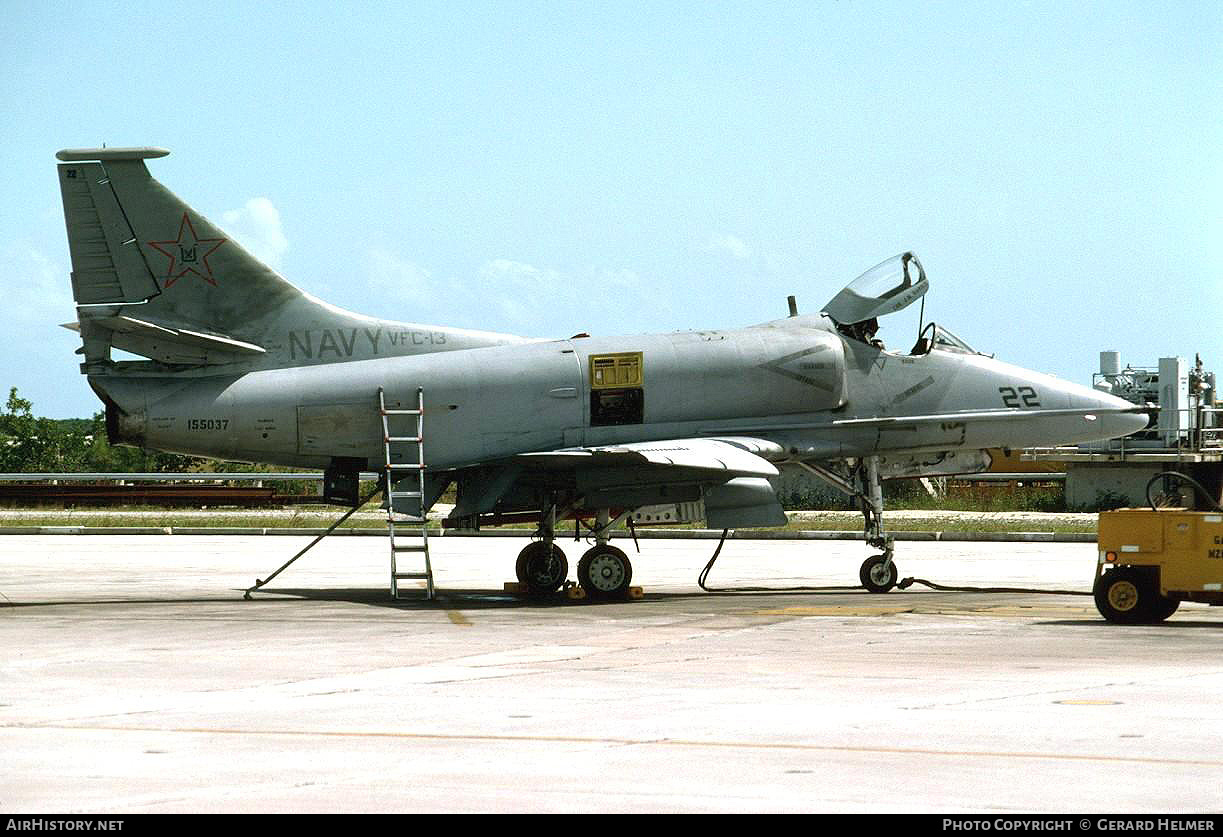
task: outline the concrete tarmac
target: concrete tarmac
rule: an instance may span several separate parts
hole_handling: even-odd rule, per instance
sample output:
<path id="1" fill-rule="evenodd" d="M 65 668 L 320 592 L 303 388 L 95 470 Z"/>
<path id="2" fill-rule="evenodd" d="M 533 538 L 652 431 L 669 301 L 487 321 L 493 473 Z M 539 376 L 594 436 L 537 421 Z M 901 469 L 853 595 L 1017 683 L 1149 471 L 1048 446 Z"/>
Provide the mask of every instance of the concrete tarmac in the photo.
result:
<path id="1" fill-rule="evenodd" d="M 826 589 L 707 594 L 695 582 L 715 542 L 651 540 L 632 558 L 644 600 L 601 604 L 528 601 L 499 592 L 524 541 L 505 538 L 435 538 L 431 542 L 441 600 L 431 603 L 390 601 L 386 542 L 375 538 L 330 538 L 247 602 L 241 591 L 294 554 L 306 537 L 10 536 L 0 541 L 0 812 L 523 811 L 558 812 L 1218 812 L 1223 804 L 1223 610 L 1189 604 L 1160 626 L 1122 627 L 1104 623 L 1087 594 L 939 592 L 918 586 L 877 596 L 851 588 L 866 550 L 854 542 L 729 541 L 710 579 L 710 586 Z M 898 543 L 899 571 L 943 584 L 1089 592 L 1096 559 L 1094 544 L 932 543 Z M 585 545 L 561 541 L 574 567 Z"/>

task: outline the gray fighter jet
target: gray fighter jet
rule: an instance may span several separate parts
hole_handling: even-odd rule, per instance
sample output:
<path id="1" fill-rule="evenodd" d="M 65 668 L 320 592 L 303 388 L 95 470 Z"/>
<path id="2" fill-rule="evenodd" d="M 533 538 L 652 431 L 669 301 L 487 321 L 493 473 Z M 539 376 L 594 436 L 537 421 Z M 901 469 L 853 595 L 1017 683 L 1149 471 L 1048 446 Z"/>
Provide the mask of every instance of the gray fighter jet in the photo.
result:
<path id="1" fill-rule="evenodd" d="M 418 520 L 453 483 L 458 500 L 450 520 L 467 528 L 522 520 L 538 523 L 537 537 L 517 558 L 517 575 L 532 591 L 556 591 L 568 580 L 568 562 L 555 540 L 561 520 L 584 525 L 595 544 L 579 561 L 576 581 L 594 597 L 623 594 L 633 571 L 626 553 L 608 543 L 610 529 L 635 512 L 701 519 L 717 529 L 780 525 L 787 521 L 771 481 L 782 468 L 802 468 L 857 498 L 865 519 L 865 541 L 880 551 L 862 564 L 859 578 L 870 591 L 885 592 L 898 581 L 891 540 L 883 528 L 881 479 L 979 472 L 990 466 L 987 449 L 1084 442 L 1120 436 L 1145 428 L 1148 419 L 1128 402 L 982 355 L 941 325 L 927 324 L 910 350 L 886 347 L 876 339 L 877 319 L 922 299 L 929 284 L 919 260 L 909 252 L 883 262 L 845 287 L 817 314 L 798 315 L 744 328 L 608 337 L 537 339 L 370 318 L 336 308 L 297 289 L 150 176 L 144 160 L 169 153 L 155 148 L 61 150 L 58 167 L 69 242 L 84 375 L 104 405 L 110 442 L 190 455 L 326 469 L 326 494 L 332 501 L 355 504 L 359 471 L 382 470 L 388 494 L 411 501 Z M 387 430 L 389 420 L 422 409 L 419 430 Z M 114 348 L 146 359 L 114 360 Z"/>

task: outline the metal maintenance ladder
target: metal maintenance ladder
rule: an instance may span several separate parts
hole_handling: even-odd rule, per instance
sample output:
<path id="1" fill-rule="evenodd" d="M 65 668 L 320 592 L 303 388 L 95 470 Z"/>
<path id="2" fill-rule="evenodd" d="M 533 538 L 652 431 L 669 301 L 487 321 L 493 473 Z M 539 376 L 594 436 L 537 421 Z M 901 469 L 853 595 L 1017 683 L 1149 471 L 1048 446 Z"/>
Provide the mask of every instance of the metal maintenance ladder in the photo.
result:
<path id="1" fill-rule="evenodd" d="M 423 388 L 417 388 L 417 404 L 415 409 L 387 409 L 384 390 L 380 387 L 378 392 L 385 458 L 384 478 L 391 565 L 391 594 L 395 600 L 408 598 L 398 582 L 409 580 L 425 580 L 426 598 L 432 600 L 436 597 L 429 552 L 425 510 L 424 403 Z M 399 557 L 408 554 L 418 555 L 422 559 L 423 571 L 403 572 L 399 570 Z M 406 418 L 415 418 L 414 428 L 393 436 L 391 430 L 392 419 L 400 419 L 396 424 L 404 424 Z M 397 481 L 410 482 L 401 474 L 406 471 L 416 471 L 415 490 L 398 490 Z M 395 448 L 409 454 L 415 446 L 414 456 L 394 457 L 391 451 Z"/>

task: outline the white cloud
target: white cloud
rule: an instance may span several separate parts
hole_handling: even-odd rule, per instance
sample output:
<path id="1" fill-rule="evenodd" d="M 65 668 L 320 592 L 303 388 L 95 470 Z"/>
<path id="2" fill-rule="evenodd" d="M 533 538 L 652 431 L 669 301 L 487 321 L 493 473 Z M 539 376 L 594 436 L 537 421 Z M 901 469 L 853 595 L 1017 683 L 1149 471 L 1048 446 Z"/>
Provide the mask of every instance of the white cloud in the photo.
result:
<path id="1" fill-rule="evenodd" d="M 566 282 L 558 271 L 538 268 L 530 264 L 504 259 L 497 259 L 484 263 L 479 272 L 481 279 L 492 284 L 494 289 L 512 289 L 529 292 L 533 291 L 552 293 L 569 290 L 570 283 Z"/>
<path id="2" fill-rule="evenodd" d="M 633 270 L 592 267 L 575 274 L 505 258 L 486 260 L 470 278 L 437 277 L 427 268 L 384 249 L 368 251 L 367 286 L 381 298 L 397 300 L 411 307 L 398 318 L 449 325 L 463 323 L 476 328 L 535 336 L 555 336 L 592 325 L 590 299 L 615 295 L 634 298 L 645 296 L 644 282 Z"/>
<path id="3" fill-rule="evenodd" d="M 716 235 L 711 238 L 708 245 L 708 249 L 713 252 L 728 255 L 737 260 L 745 260 L 749 258 L 751 253 L 747 245 L 741 238 L 728 234 L 723 235 Z"/>
<path id="4" fill-rule="evenodd" d="M 253 255 L 273 268 L 280 270 L 281 260 L 289 245 L 283 231 L 280 213 L 267 197 L 257 197 L 249 200 L 241 208 L 222 212 L 222 221 L 225 231 Z"/>
<path id="5" fill-rule="evenodd" d="M 628 269 L 602 269 L 593 271 L 595 280 L 599 286 L 615 291 L 634 291 L 642 288 L 642 281 L 637 273 Z"/>
<path id="6" fill-rule="evenodd" d="M 42 248 L 19 241 L 0 245 L 0 273 L 4 278 L 5 304 L 5 352 L 0 357 L 0 398 L 7 397 L 9 387 L 16 386 L 21 396 L 32 401 L 34 414 L 61 417 L 90 415 L 99 407 L 84 380 L 77 372 L 81 358 L 72 354 L 81 344 L 79 336 L 58 326 L 76 321 L 66 246 L 61 245 L 62 259 L 48 257 Z"/>
<path id="7" fill-rule="evenodd" d="M 0 261 L 6 280 L 6 308 L 9 317 L 21 320 L 37 327 L 47 323 L 68 323 L 76 319 L 71 289 L 70 268 L 51 259 L 34 247 L 18 245 L 6 250 Z"/>
<path id="8" fill-rule="evenodd" d="M 369 252 L 369 286 L 380 296 L 412 303 L 419 304 L 427 302 L 436 290 L 431 272 L 412 261 L 401 258 L 386 250 L 374 249 Z"/>

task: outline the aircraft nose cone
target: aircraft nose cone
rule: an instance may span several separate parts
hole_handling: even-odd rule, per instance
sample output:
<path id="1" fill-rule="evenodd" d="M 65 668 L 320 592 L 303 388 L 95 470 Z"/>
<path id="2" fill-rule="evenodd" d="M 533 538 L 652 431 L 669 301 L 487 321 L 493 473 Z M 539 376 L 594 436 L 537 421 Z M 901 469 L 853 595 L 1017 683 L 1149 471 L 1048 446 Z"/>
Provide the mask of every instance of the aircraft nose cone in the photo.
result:
<path id="1" fill-rule="evenodd" d="M 1121 437 L 1143 430 L 1149 424 L 1149 416 L 1145 409 L 1126 400 L 1093 390 L 1084 389 L 1083 393 L 1071 401 L 1079 402 L 1073 406 L 1099 411 L 1086 414 L 1084 420 L 1097 426 L 1099 430 L 1098 439 L 1108 439 Z"/>

